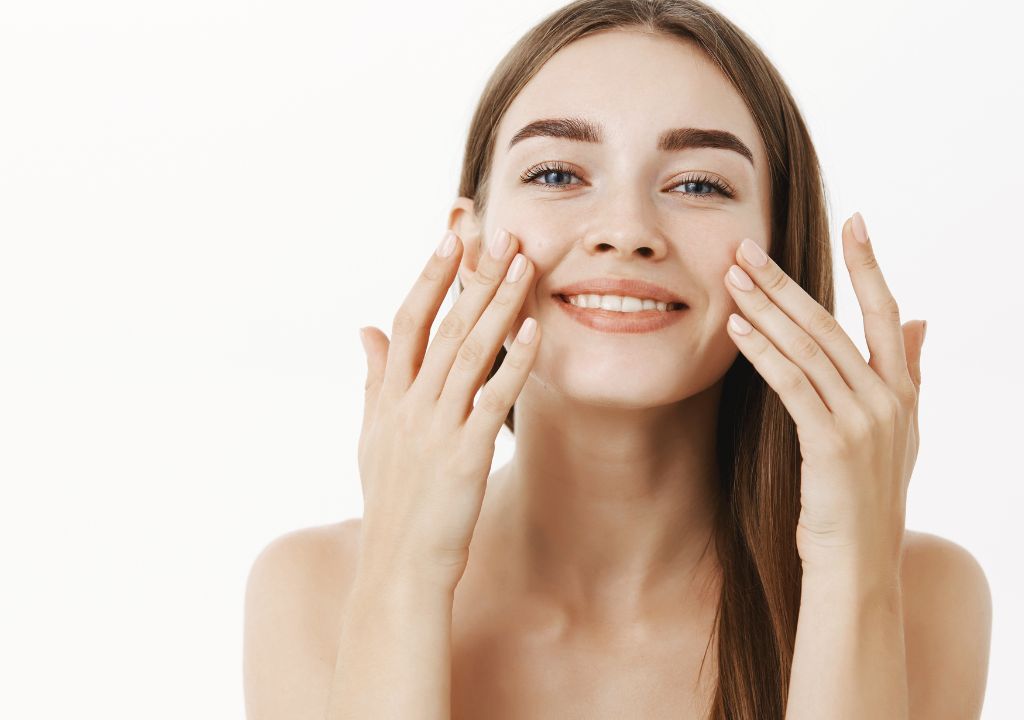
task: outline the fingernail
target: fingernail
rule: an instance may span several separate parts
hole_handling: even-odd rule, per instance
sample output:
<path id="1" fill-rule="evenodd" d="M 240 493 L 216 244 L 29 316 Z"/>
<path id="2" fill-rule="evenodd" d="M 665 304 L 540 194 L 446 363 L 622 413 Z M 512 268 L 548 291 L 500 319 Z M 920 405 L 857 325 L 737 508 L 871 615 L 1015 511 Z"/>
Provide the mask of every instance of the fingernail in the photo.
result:
<path id="1" fill-rule="evenodd" d="M 506 278 L 510 283 L 515 282 L 522 277 L 526 263 L 525 257 L 521 253 L 517 253 L 507 272 Z"/>
<path id="2" fill-rule="evenodd" d="M 743 256 L 751 265 L 760 267 L 766 264 L 768 260 L 768 256 L 760 246 L 751 239 L 745 238 L 741 244 L 740 249 Z"/>
<path id="3" fill-rule="evenodd" d="M 852 228 L 855 238 L 861 243 L 868 243 L 868 234 L 864 220 L 859 212 L 855 212 L 852 217 Z"/>
<path id="4" fill-rule="evenodd" d="M 490 245 L 490 253 L 492 257 L 499 259 L 504 255 L 509 243 L 509 236 L 506 230 L 499 228 L 493 236 Z"/>
<path id="5" fill-rule="evenodd" d="M 729 323 L 733 330 L 739 334 L 745 335 L 750 333 L 752 329 L 752 325 L 744 318 L 736 314 L 730 314 Z"/>
<path id="6" fill-rule="evenodd" d="M 749 275 L 736 265 L 732 265 L 728 273 L 730 281 L 735 286 L 742 290 L 749 291 L 754 289 L 754 285 Z"/>
<path id="7" fill-rule="evenodd" d="M 455 248 L 456 240 L 456 235 L 452 230 L 448 230 L 443 237 L 438 246 L 436 253 L 439 257 L 445 258 L 451 255 Z"/>
<path id="8" fill-rule="evenodd" d="M 517 335 L 517 341 L 523 344 L 529 344 L 532 340 L 535 334 L 536 326 L 536 322 L 534 318 L 528 317 L 523 323 Z"/>

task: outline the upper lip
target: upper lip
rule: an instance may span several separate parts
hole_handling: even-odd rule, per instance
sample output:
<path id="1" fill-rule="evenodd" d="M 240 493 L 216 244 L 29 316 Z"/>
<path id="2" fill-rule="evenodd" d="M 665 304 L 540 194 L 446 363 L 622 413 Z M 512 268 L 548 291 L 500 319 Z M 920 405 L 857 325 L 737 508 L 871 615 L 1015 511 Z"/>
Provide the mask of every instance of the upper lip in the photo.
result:
<path id="1" fill-rule="evenodd" d="M 610 294 L 632 296 L 641 299 L 652 299 L 656 301 L 668 303 L 680 303 L 686 305 L 685 301 L 674 292 L 656 284 L 636 278 L 625 278 L 599 277 L 576 282 L 556 290 L 553 294 L 567 296 L 585 294 Z"/>

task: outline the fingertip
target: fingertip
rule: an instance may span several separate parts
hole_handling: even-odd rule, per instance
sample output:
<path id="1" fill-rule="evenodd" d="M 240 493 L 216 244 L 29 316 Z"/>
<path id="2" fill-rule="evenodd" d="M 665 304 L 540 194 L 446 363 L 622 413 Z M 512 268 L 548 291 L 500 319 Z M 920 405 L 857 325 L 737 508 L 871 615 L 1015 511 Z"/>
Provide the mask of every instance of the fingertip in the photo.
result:
<path id="1" fill-rule="evenodd" d="M 438 245 L 435 254 L 442 259 L 446 259 L 450 258 L 454 251 L 458 242 L 458 235 L 452 230 L 448 228 Z"/>
<path id="2" fill-rule="evenodd" d="M 530 344 L 533 340 L 536 334 L 538 324 L 533 317 L 527 317 L 522 324 L 516 338 L 518 343 L 525 345 Z"/>
<path id="3" fill-rule="evenodd" d="M 850 219 L 851 230 L 856 240 L 862 245 L 868 244 L 869 236 L 863 217 L 859 211 L 855 211 L 852 215 Z"/>

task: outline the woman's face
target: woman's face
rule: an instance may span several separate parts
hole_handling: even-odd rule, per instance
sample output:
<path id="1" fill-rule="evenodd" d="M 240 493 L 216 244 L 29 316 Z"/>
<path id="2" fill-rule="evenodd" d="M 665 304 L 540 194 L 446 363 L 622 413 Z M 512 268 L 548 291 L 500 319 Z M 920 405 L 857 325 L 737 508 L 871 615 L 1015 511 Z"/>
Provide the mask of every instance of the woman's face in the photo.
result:
<path id="1" fill-rule="evenodd" d="M 702 391 L 721 379 L 739 352 L 725 330 L 729 313 L 738 310 L 722 281 L 742 240 L 747 236 L 768 250 L 770 209 L 768 164 L 755 124 L 737 91 L 696 46 L 674 37 L 613 29 L 569 44 L 550 59 L 514 100 L 498 128 L 484 224 L 476 226 L 486 240 L 501 226 L 517 237 L 523 253 L 535 264 L 535 282 L 512 329 L 531 315 L 543 326 L 542 346 L 531 374 L 551 389 L 593 404 L 634 408 L 666 405 Z M 598 330 L 574 320 L 554 293 L 572 283 L 597 278 L 638 278 L 668 289 L 687 304 L 673 323 L 646 333 Z M 583 119 L 594 125 L 599 142 L 535 135 L 509 143 L 529 123 L 560 118 Z M 724 131 L 738 138 L 740 151 L 724 147 L 658 148 L 665 131 L 685 128 Z M 460 272 L 465 283 L 478 255 L 465 254 Z M 521 179 L 539 167 L 555 164 L 528 183 Z M 722 182 L 732 198 L 708 183 Z M 510 331 L 504 346 L 510 347 L 514 336 Z"/>

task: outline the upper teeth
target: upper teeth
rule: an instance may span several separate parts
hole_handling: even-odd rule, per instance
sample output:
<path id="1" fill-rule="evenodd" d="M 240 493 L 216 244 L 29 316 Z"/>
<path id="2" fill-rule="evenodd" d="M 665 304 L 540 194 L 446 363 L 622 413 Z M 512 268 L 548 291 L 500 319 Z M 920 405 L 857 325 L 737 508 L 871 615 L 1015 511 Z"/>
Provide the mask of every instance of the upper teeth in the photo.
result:
<path id="1" fill-rule="evenodd" d="M 587 294 L 565 296 L 569 303 L 579 307 L 610 310 L 621 312 L 636 312 L 644 310 L 655 310 L 664 311 L 668 310 L 668 303 L 649 299 L 642 299 L 630 296 Z M 679 305 L 677 302 L 672 305 Z"/>

